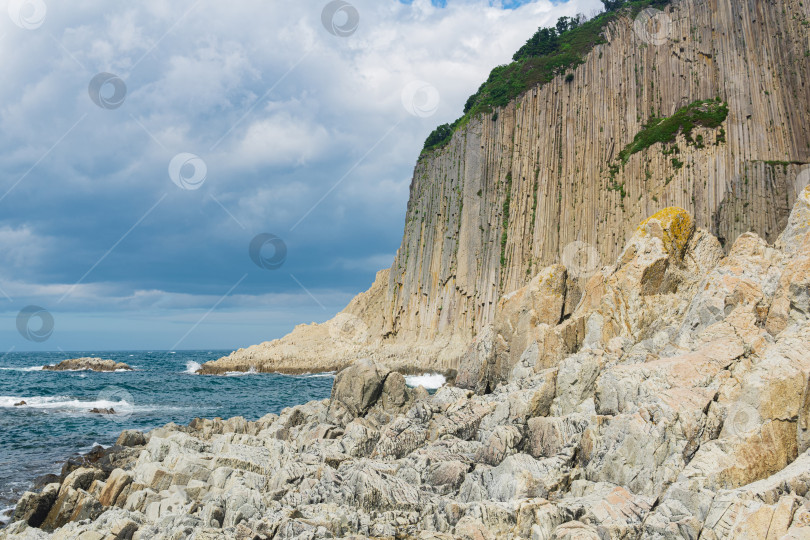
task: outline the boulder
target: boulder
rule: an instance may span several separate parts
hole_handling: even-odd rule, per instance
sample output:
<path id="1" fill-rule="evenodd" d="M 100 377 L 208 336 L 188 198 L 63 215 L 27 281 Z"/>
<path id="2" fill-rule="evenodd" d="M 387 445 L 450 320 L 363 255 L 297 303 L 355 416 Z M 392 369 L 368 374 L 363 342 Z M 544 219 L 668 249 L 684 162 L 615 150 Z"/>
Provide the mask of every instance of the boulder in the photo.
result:
<path id="1" fill-rule="evenodd" d="M 411 399 L 411 393 L 408 388 L 404 377 L 401 373 L 393 372 L 386 377 L 378 403 L 383 410 L 392 411 L 396 411 L 402 409 Z"/>
<path id="2" fill-rule="evenodd" d="M 39 527 L 44 521 L 57 498 L 60 490 L 60 484 L 56 483 L 52 483 L 47 485 L 40 493 L 25 492 L 17 504 L 11 519 L 11 522 L 23 521 L 32 527 Z"/>
<path id="3" fill-rule="evenodd" d="M 566 268 L 561 265 L 554 265 L 543 270 L 524 287 L 503 296 L 496 308 L 494 323 L 483 330 L 462 357 L 456 380 L 456 386 L 473 390 L 480 394 L 489 393 L 499 384 L 508 380 L 516 365 L 523 360 L 524 354 L 532 346 L 536 356 L 541 343 L 543 351 L 561 343 L 561 338 L 549 331 L 560 322 L 564 315 L 569 282 Z M 554 355 L 544 355 L 538 363 L 536 359 L 530 366 L 536 369 L 554 367 Z"/>
<path id="4" fill-rule="evenodd" d="M 121 493 L 132 481 L 132 475 L 122 469 L 114 469 L 107 479 L 105 484 L 98 498 L 100 503 L 105 506 L 110 506 L 114 504 Z"/>
<path id="5" fill-rule="evenodd" d="M 115 445 L 127 447 L 142 446 L 147 443 L 146 437 L 144 436 L 143 432 L 135 430 L 124 430 L 119 436 Z"/>
<path id="6" fill-rule="evenodd" d="M 497 306 L 494 325 L 496 333 L 501 336 L 505 343 L 503 354 L 495 364 L 493 376 L 495 381 L 505 380 L 528 346 L 540 336 L 538 330 L 542 327 L 555 326 L 561 321 L 566 301 L 568 276 L 565 265 L 553 265 L 541 271 L 524 287 L 503 296 Z"/>
<path id="7" fill-rule="evenodd" d="M 460 361 L 455 383 L 456 387 L 472 390 L 480 394 L 489 393 L 492 389 L 492 373 L 497 360 L 496 341 L 503 340 L 497 334 L 493 326 L 489 325 L 481 331 L 462 357 Z"/>
<path id="8" fill-rule="evenodd" d="M 476 461 L 495 466 L 499 465 L 507 456 L 517 453 L 519 446 L 523 439 L 521 431 L 515 425 L 501 425 L 496 427 L 484 442 L 484 444 L 477 454 Z"/>
<path id="9" fill-rule="evenodd" d="M 102 480 L 104 476 L 103 472 L 98 469 L 86 467 L 82 467 L 75 470 L 66 476 L 62 483 L 60 490 L 60 494 L 68 489 L 76 489 L 87 490 L 95 480 Z"/>
<path id="10" fill-rule="evenodd" d="M 52 530 L 71 522 L 87 519 L 93 520 L 103 513 L 104 509 L 100 502 L 93 497 L 86 491 L 63 485 L 56 500 L 50 510 L 47 516 L 40 527 L 45 530 Z"/>
<path id="11" fill-rule="evenodd" d="M 389 371 L 386 367 L 371 360 L 361 360 L 338 373 L 333 384 L 331 397 L 327 414 L 328 420 L 338 425 L 344 426 L 356 417 L 363 416 L 377 401 L 380 396 Z"/>
<path id="12" fill-rule="evenodd" d="M 527 450 L 529 454 L 536 458 L 552 457 L 567 447 L 577 447 L 584 431 L 587 426 L 587 422 L 584 418 L 580 419 L 572 415 L 572 417 L 537 417 L 529 419 L 527 429 Z"/>

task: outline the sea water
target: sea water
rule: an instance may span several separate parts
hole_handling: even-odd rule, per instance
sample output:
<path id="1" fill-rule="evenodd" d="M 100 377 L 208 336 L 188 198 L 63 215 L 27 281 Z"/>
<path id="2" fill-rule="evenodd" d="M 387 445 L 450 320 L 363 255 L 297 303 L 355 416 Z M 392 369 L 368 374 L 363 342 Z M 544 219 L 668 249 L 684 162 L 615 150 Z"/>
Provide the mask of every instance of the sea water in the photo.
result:
<path id="1" fill-rule="evenodd" d="M 0 359 L 0 522 L 7 520 L 8 511 L 37 478 L 47 473 L 58 473 L 66 458 L 90 451 L 94 445 L 111 446 L 123 429 L 135 429 L 146 431 L 170 422 L 186 424 L 196 417 L 225 417 L 241 416 L 254 421 L 268 413 L 279 413 L 283 408 L 329 397 L 334 376 L 330 373 L 293 376 L 255 373 L 231 373 L 226 376 L 202 376 L 195 373 L 202 363 L 226 355 L 231 351 L 180 351 L 174 352 L 146 351 L 114 352 L 85 351 L 65 353 L 9 353 Z M 42 370 L 42 366 L 54 364 L 66 359 L 89 356 L 128 363 L 134 370 L 109 373 L 85 371 L 57 372 Z M 94 408 L 113 408 L 117 414 L 105 415 L 88 412 Z M 14 406 L 24 400 L 26 405 Z"/>

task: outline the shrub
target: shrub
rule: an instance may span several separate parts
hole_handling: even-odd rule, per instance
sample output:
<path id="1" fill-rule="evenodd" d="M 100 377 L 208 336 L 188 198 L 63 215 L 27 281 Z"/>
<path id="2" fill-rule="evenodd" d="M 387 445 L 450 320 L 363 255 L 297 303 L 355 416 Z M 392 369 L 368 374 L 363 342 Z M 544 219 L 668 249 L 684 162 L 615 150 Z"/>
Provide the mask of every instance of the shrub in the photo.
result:
<path id="1" fill-rule="evenodd" d="M 727 104 L 718 99 L 714 100 L 696 101 L 678 110 L 671 117 L 653 117 L 624 149 L 619 153 L 619 157 L 624 164 L 632 155 L 648 148 L 657 143 L 669 144 L 676 141 L 678 134 L 683 133 L 688 142 L 694 142 L 692 138 L 692 132 L 695 127 L 702 126 L 709 128 L 717 128 L 726 120 L 729 110 Z M 664 153 L 671 153 L 668 149 Z"/>

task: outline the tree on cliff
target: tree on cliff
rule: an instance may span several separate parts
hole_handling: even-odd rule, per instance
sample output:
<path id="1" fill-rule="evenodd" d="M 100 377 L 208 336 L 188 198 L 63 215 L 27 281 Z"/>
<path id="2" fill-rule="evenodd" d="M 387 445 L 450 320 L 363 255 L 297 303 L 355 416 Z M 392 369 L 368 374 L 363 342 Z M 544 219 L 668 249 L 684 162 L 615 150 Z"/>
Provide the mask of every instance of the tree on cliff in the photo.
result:
<path id="1" fill-rule="evenodd" d="M 606 11 L 614 11 L 620 8 L 625 2 L 625 0 L 601 0 L 605 6 Z"/>

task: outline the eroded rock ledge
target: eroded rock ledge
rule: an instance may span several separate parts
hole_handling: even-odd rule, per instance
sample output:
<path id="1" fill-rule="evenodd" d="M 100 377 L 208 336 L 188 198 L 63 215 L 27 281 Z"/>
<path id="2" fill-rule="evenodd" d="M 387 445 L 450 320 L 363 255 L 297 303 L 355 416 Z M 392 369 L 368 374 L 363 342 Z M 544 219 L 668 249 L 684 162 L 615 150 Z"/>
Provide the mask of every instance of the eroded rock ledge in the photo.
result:
<path id="1" fill-rule="evenodd" d="M 65 360 L 55 365 L 44 366 L 42 370 L 57 371 L 74 371 L 85 370 L 101 372 L 111 372 L 124 370 L 128 371 L 133 369 L 125 363 L 93 357 L 83 357 L 81 358 L 71 359 Z"/>
<path id="2" fill-rule="evenodd" d="M 681 209 L 669 209 L 642 223 L 614 265 L 593 275 L 576 305 L 565 315 L 565 280 L 556 266 L 543 270 L 529 286 L 505 297 L 501 315 L 467 352 L 458 375 L 459 387 L 446 385 L 433 394 L 406 387 L 403 376 L 370 359 L 339 372 L 330 399 L 294 407 L 253 422 L 240 418 L 193 421 L 189 426 L 168 425 L 145 434 L 124 432 L 104 464 L 79 468 L 39 492 L 23 495 L 11 524 L 0 538 L 339 538 L 443 538 L 632 539 L 809 538 L 810 532 L 810 187 L 802 193 L 781 236 L 772 246 L 754 234 L 743 234 L 725 256 L 718 241 Z"/>

